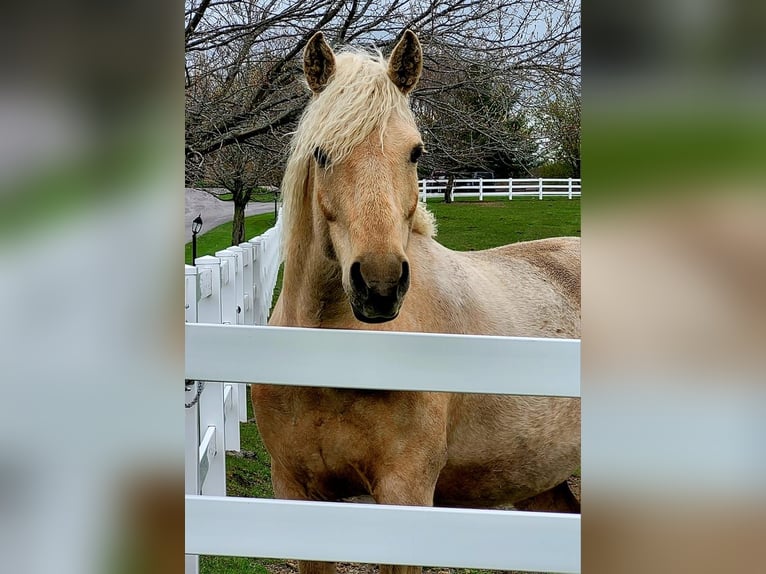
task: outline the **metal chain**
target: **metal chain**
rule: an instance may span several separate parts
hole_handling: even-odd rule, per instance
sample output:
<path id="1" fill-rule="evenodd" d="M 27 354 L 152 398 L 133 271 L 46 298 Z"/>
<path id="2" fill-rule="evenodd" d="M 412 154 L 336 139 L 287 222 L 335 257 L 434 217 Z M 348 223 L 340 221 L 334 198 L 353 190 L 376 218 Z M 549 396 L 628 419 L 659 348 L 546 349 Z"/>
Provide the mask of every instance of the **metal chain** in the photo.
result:
<path id="1" fill-rule="evenodd" d="M 191 402 L 185 404 L 185 408 L 190 408 L 194 406 L 198 402 L 201 395 L 205 387 L 205 383 L 202 381 L 196 381 L 185 379 L 185 385 L 187 390 L 195 382 L 197 386 L 197 390 L 194 397 Z"/>

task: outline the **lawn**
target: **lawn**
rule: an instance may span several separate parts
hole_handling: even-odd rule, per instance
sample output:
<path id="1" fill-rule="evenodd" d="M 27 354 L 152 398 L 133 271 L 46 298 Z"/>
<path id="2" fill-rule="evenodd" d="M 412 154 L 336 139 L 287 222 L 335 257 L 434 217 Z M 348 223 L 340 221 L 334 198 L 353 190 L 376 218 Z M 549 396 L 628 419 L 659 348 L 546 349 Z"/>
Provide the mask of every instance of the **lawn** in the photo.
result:
<path id="1" fill-rule="evenodd" d="M 212 229 L 197 237 L 197 256 L 212 255 L 217 251 L 225 249 L 231 245 L 232 226 L 232 222 L 228 222 Z M 251 216 L 245 218 L 245 223 L 246 237 L 250 238 L 258 236 L 274 225 L 274 213 L 265 213 Z M 186 264 L 191 264 L 192 254 L 192 243 L 187 243 L 185 247 L 185 260 Z"/>
<path id="2" fill-rule="evenodd" d="M 438 232 L 437 239 L 449 248 L 463 250 L 478 250 L 515 242 L 557 236 L 580 236 L 580 201 L 561 198 L 538 199 L 525 198 L 492 202 L 460 202 L 445 204 L 439 200 L 429 201 L 429 207 L 436 217 Z M 269 471 L 269 458 L 263 446 L 252 418 L 252 408 L 248 401 L 249 422 L 241 424 L 241 452 L 227 454 L 227 490 L 229 495 L 247 497 L 273 497 Z M 229 557 L 206 556 L 200 558 L 200 572 L 204 574 L 287 573 L 284 561 Z M 198 256 L 226 248 L 230 243 L 231 223 L 220 226 L 198 237 Z M 273 214 L 264 214 L 246 218 L 247 237 L 254 237 L 273 225 Z M 429 572 L 458 572 L 466 574 L 480 571 L 470 570 L 440 569 Z M 190 260 L 190 244 L 186 244 L 187 264 Z"/>
<path id="3" fill-rule="evenodd" d="M 558 236 L 580 236 L 580 201 L 557 198 L 548 198 L 541 200 L 534 198 L 522 198 L 509 201 L 480 202 L 476 201 L 462 201 L 446 205 L 440 200 L 429 200 L 428 207 L 436 215 L 439 242 L 452 249 L 463 250 L 479 250 L 515 242 Z M 212 254 L 231 245 L 231 221 L 212 229 L 197 237 L 197 256 Z M 275 223 L 272 212 L 246 218 L 246 236 L 250 238 L 261 234 Z M 191 264 L 191 242 L 186 247 L 186 263 Z"/>
<path id="4" fill-rule="evenodd" d="M 447 204 L 440 200 L 429 201 L 428 207 L 434 213 L 437 223 L 437 241 L 450 248 L 463 251 L 485 249 L 511 243 L 548 237 L 580 235 L 580 201 L 557 198 L 548 198 L 541 200 L 534 198 L 519 199 L 489 202 L 465 201 Z"/>

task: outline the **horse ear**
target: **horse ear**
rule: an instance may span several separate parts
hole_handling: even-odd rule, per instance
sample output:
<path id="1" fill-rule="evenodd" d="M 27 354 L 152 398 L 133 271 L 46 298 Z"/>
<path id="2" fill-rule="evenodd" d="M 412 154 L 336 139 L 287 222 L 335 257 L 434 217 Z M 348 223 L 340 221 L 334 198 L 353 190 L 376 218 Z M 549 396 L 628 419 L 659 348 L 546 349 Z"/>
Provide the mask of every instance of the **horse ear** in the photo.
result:
<path id="1" fill-rule="evenodd" d="M 415 86 L 422 72 L 423 62 L 421 45 L 416 34 L 410 30 L 406 30 L 397 45 L 395 46 L 389 59 L 388 76 L 403 94 L 408 94 Z"/>
<path id="2" fill-rule="evenodd" d="M 322 91 L 335 71 L 335 61 L 334 54 L 332 50 L 325 40 L 322 32 L 318 32 L 311 37 L 304 50 L 304 71 L 309 87 L 314 93 L 318 93 Z"/>

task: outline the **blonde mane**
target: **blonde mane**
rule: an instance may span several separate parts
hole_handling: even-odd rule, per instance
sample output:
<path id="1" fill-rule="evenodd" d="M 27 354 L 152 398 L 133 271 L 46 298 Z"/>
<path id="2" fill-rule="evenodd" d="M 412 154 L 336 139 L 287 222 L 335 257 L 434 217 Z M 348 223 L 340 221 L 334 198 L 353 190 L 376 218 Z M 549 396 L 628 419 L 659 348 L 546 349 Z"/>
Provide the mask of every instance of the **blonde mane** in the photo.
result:
<path id="1" fill-rule="evenodd" d="M 341 162 L 377 128 L 385 125 L 392 113 L 415 126 L 415 120 L 409 106 L 409 100 L 390 80 L 387 74 L 387 61 L 380 53 L 374 54 L 352 50 L 347 50 L 336 55 L 336 69 L 332 79 L 320 94 L 314 96 L 305 109 L 292 139 L 291 150 L 281 188 L 283 203 L 282 222 L 283 244 L 287 245 L 298 221 L 307 188 L 308 169 L 315 149 L 319 147 L 334 163 Z M 413 231 L 428 236 L 435 236 L 435 228 L 433 216 L 420 202 L 414 218 Z M 381 128 L 381 146 L 385 134 Z"/>

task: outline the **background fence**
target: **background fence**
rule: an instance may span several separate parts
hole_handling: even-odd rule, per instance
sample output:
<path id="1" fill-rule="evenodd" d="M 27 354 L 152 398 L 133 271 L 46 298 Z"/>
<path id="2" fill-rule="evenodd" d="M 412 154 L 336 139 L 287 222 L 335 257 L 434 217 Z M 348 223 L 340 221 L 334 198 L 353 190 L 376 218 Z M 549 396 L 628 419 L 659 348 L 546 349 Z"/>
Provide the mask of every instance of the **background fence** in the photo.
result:
<path id="1" fill-rule="evenodd" d="M 581 179 L 577 178 L 558 179 L 550 178 L 529 178 L 525 179 L 516 178 L 512 179 L 454 179 L 451 198 L 477 198 L 482 201 L 486 198 L 494 198 L 501 197 L 510 199 L 524 197 L 536 197 L 540 199 L 547 197 L 567 197 L 571 199 L 581 196 Z M 419 179 L 420 197 L 421 201 L 425 201 L 429 197 L 443 197 L 448 185 L 448 179 Z"/>
<path id="2" fill-rule="evenodd" d="M 197 267 L 186 266 L 186 334 L 187 420 L 186 459 L 186 572 L 198 572 L 198 554 L 422 565 L 553 572 L 580 572 L 580 515 L 526 512 L 344 504 L 225 497 L 225 450 L 239 450 L 238 424 L 245 418 L 245 382 L 350 388 L 579 396 L 579 340 L 570 340 L 283 328 L 256 326 L 265 324 L 279 265 L 279 229 L 274 229 L 246 243 L 197 260 Z"/>

